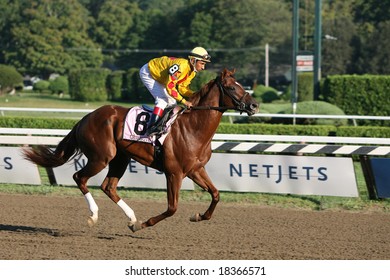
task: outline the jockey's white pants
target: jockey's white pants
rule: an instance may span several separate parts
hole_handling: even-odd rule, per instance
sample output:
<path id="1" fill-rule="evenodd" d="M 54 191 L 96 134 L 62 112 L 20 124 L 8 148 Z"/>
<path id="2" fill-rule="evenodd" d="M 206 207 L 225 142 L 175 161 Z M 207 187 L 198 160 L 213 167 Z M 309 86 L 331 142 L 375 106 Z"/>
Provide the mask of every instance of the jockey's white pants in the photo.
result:
<path id="1" fill-rule="evenodd" d="M 139 75 L 140 73 L 140 78 L 143 83 L 155 99 L 155 106 L 164 109 L 169 105 L 173 105 L 176 104 L 176 100 L 168 94 L 168 93 L 164 85 L 161 84 L 155 80 L 153 78 L 149 71 L 148 64 L 145 64 L 140 70 Z"/>

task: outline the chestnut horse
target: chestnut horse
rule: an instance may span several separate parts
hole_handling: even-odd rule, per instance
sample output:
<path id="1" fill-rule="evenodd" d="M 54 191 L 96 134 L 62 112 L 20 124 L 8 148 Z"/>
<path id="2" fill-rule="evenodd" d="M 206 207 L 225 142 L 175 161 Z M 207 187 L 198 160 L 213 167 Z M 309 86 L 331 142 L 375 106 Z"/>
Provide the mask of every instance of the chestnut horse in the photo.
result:
<path id="1" fill-rule="evenodd" d="M 221 120 L 223 114 L 227 109 L 232 109 L 252 115 L 258 111 L 258 104 L 233 77 L 234 71 L 224 70 L 216 79 L 212 80 L 190 98 L 193 105 L 191 110 L 178 116 L 162 146 L 162 156 L 159 160 L 154 157 L 154 145 L 147 143 L 122 140 L 124 121 L 129 108 L 110 105 L 103 106 L 90 113 L 81 119 L 57 146 L 55 150 L 45 146 L 38 146 L 31 149 L 25 149 L 24 154 L 27 159 L 43 167 L 56 167 L 64 164 L 72 157 L 81 152 L 88 158 L 87 165 L 74 174 L 73 178 L 86 199 L 91 215 L 88 220 L 90 226 L 94 225 L 98 218 L 98 207 L 88 189 L 87 184 L 88 179 L 95 175 L 109 165 L 109 170 L 101 186 L 104 193 L 123 210 L 130 220 L 128 226 L 133 232 L 154 225 L 164 219 L 173 215 L 177 210 L 179 194 L 183 178 L 188 177 L 211 195 L 211 203 L 204 214 L 196 214 L 189 220 L 194 221 L 209 220 L 219 200 L 219 193 L 206 172 L 205 167 L 212 154 L 211 141 Z M 118 195 L 116 189 L 119 180 L 123 175 L 128 165 L 130 157 L 142 164 L 159 170 L 165 173 L 166 178 L 168 207 L 166 211 L 143 222 L 138 221 L 133 211 Z"/>

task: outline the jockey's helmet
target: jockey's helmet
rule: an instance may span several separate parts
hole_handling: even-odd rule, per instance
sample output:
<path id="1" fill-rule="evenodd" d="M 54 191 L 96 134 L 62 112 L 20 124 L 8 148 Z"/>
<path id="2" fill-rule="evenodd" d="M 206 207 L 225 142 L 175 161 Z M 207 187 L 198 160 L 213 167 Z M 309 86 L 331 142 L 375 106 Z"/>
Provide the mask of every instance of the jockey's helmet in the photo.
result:
<path id="1" fill-rule="evenodd" d="M 211 57 L 206 50 L 202 47 L 196 47 L 190 51 L 188 58 L 189 56 L 189 59 L 196 58 L 194 59 L 200 60 L 206 62 L 211 62 Z"/>

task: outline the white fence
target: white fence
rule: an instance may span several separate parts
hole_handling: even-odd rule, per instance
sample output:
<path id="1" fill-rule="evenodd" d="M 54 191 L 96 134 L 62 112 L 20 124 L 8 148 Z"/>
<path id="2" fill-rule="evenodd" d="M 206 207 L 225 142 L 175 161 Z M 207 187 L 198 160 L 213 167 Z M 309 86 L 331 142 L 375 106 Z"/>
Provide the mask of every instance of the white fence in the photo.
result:
<path id="1" fill-rule="evenodd" d="M 227 134 L 215 134 L 212 143 L 212 151 L 233 152 L 263 152 L 267 153 L 271 152 L 288 153 L 306 153 L 345 154 L 389 155 L 390 155 L 390 138 L 377 138 L 317 136 L 267 135 L 228 134 Z M 64 136 L 68 134 L 71 130 L 63 129 L 44 129 L 22 128 L 0 128 L 0 144 L 21 145 L 50 145 L 54 146 L 58 144 Z"/>
<path id="2" fill-rule="evenodd" d="M 390 138 L 362 138 L 352 137 L 298 136 L 274 135 L 216 134 L 213 139 L 212 146 L 213 151 L 232 152 L 270 152 L 299 154 L 304 153 L 348 154 L 371 155 L 390 155 Z M 0 144 L 21 145 L 57 145 L 62 138 L 69 133 L 69 130 L 49 129 L 42 129 L 0 128 Z M 358 119 L 375 120 L 390 120 L 390 116 L 364 116 L 342 115 L 318 115 L 296 114 L 256 114 L 252 117 L 277 118 L 304 118 L 327 119 L 350 119 L 354 121 Z M 3 116 L 5 111 L 11 111 L 38 112 L 73 113 L 86 114 L 92 112 L 92 109 L 70 109 L 46 108 L 0 107 L 0 112 Z M 224 116 L 241 116 L 239 113 L 225 112 Z"/>
<path id="3" fill-rule="evenodd" d="M 369 116 L 347 115 L 319 115 L 297 114 L 277 114 L 263 113 L 259 113 L 252 116 L 252 117 L 273 118 L 301 118 L 324 119 L 334 119 L 363 120 L 383 120 L 390 121 L 390 116 Z M 11 107 L 0 107 L 0 114 L 4 116 L 4 112 L 10 111 L 23 112 L 41 112 L 64 113 L 82 113 L 86 114 L 92 112 L 92 109 L 71 109 L 49 108 L 33 108 Z M 242 116 L 240 113 L 226 112 L 223 116 L 230 116 L 237 117 Z"/>

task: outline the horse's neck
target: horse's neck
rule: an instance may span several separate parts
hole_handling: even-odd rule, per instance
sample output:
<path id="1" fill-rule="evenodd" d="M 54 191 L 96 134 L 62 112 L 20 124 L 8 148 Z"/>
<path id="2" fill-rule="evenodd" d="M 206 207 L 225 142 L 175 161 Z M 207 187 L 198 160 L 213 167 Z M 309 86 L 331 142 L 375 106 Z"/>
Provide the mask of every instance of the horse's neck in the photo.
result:
<path id="1" fill-rule="evenodd" d="M 189 118 L 191 126 L 189 129 L 193 131 L 193 135 L 202 135 L 204 138 L 204 140 L 209 139 L 211 142 L 211 139 L 215 133 L 222 118 L 222 112 L 214 109 L 208 109 L 204 110 L 195 110 L 191 112 Z M 218 87 L 215 85 L 210 88 L 208 93 L 202 98 L 196 106 L 203 107 L 218 107 L 220 102 L 219 99 L 220 96 Z"/>
<path id="2" fill-rule="evenodd" d="M 211 139 L 214 135 L 217 129 L 222 117 L 222 113 L 218 111 L 214 110 L 200 110 L 191 112 L 190 121 L 190 126 L 189 130 L 191 130 L 193 135 L 201 135 L 204 140 Z"/>

